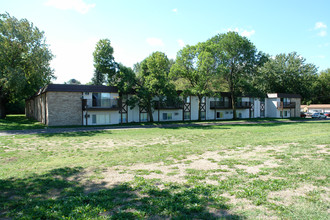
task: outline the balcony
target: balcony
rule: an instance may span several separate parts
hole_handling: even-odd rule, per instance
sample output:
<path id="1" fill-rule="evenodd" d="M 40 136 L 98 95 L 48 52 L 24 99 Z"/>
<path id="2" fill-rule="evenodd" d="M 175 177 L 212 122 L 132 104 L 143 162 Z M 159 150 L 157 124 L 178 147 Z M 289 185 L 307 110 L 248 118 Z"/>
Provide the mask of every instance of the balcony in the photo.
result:
<path id="1" fill-rule="evenodd" d="M 218 101 L 210 101 L 210 109 L 232 109 L 232 103 L 227 101 L 228 102 Z M 236 108 L 240 109 L 245 108 L 251 108 L 251 102 L 237 102 L 236 104 Z"/>
<path id="2" fill-rule="evenodd" d="M 156 110 L 161 109 L 183 109 L 183 103 L 179 102 L 178 103 L 170 102 L 162 102 L 156 101 L 154 107 L 154 109 L 158 109 Z"/>
<path id="3" fill-rule="evenodd" d="M 295 102 L 278 102 L 277 105 L 277 109 L 291 108 L 295 108 L 296 104 Z"/>
<path id="4" fill-rule="evenodd" d="M 243 101 L 241 102 L 237 102 L 236 104 L 236 108 L 251 108 L 251 102 L 247 102 Z"/>
<path id="5" fill-rule="evenodd" d="M 120 101 L 117 99 L 82 99 L 82 106 L 83 110 L 118 110 L 120 107 Z"/>
<path id="6" fill-rule="evenodd" d="M 232 109 L 232 104 L 230 102 L 216 101 L 210 101 L 210 109 Z"/>

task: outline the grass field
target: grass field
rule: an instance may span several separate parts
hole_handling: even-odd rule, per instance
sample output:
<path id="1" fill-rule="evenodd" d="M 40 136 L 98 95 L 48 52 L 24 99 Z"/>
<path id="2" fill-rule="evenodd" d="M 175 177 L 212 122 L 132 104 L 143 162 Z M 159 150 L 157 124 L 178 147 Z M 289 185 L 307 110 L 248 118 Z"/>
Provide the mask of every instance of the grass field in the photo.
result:
<path id="1" fill-rule="evenodd" d="M 195 127 L 134 129 L 55 134 L 23 135 L 0 137 L 0 218 L 83 219 L 87 218 L 112 219 L 161 219 L 165 218 L 184 219 L 194 218 L 205 219 L 253 219 L 257 218 L 286 219 L 329 219 L 330 191 L 329 183 L 330 125 L 328 121 L 309 121 L 300 123 L 277 123 L 228 125 Z"/>

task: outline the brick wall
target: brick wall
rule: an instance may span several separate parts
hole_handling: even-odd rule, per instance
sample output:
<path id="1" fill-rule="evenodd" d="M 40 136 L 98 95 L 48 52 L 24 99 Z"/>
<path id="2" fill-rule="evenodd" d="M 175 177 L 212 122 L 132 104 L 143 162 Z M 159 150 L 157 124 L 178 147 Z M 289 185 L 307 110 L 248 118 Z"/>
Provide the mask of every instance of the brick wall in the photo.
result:
<path id="1" fill-rule="evenodd" d="M 47 92 L 46 97 L 47 105 L 46 103 L 47 115 L 47 125 L 51 126 L 74 125 L 82 125 L 82 103 L 81 99 L 82 93 L 80 92 Z"/>

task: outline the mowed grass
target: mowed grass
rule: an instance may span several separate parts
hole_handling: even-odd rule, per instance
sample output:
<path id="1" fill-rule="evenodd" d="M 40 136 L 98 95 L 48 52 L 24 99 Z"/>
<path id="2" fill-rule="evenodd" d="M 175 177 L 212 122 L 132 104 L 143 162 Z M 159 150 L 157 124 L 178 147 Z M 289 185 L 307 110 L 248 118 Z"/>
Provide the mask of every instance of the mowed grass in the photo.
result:
<path id="1" fill-rule="evenodd" d="M 54 219 L 142 219 L 146 218 L 159 219 L 167 218 L 182 219 L 196 218 L 201 219 L 253 219 L 257 218 L 300 219 L 328 219 L 330 204 L 329 170 L 330 138 L 330 123 L 326 121 L 309 121 L 298 123 L 277 123 L 228 125 L 195 127 L 135 129 L 54 134 L 6 136 L 0 138 L 0 218 L 16 218 L 29 219 L 33 218 Z"/>
<path id="2" fill-rule="evenodd" d="M 0 119 L 0 131 L 3 130 L 18 130 L 35 129 L 39 129 L 47 127 L 43 124 L 35 120 L 27 118 L 26 117 L 25 115 L 7 115 L 5 119 Z"/>

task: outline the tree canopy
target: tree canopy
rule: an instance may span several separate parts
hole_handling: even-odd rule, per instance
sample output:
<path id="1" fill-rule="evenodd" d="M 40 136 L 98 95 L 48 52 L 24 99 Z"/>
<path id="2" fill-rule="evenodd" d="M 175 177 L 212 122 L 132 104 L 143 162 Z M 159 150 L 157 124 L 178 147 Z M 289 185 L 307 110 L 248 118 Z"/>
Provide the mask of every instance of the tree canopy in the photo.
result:
<path id="1" fill-rule="evenodd" d="M 227 85 L 232 98 L 233 118 L 236 119 L 236 97 L 240 94 L 248 93 L 252 91 L 251 87 L 255 72 L 256 68 L 260 63 L 261 53 L 258 53 L 256 47 L 245 37 L 240 36 L 237 32 L 229 32 L 225 34 L 220 34 L 215 36 L 206 42 L 209 44 L 214 57 L 215 63 L 215 67 L 221 80 L 225 81 Z"/>
<path id="2" fill-rule="evenodd" d="M 201 109 L 202 97 L 213 94 L 212 83 L 215 78 L 216 72 L 215 60 L 206 43 L 200 43 L 195 46 L 190 46 L 188 45 L 182 49 L 177 53 L 176 61 L 173 65 L 171 69 L 171 77 L 178 79 L 183 79 L 188 82 L 186 87 L 184 89 L 184 94 L 195 95 L 199 98 L 199 114 L 198 118 L 201 119 Z"/>
<path id="3" fill-rule="evenodd" d="M 171 62 L 164 53 L 160 52 L 155 52 L 145 59 L 139 64 L 135 65 L 136 74 L 135 83 L 135 93 L 132 99 L 135 99 L 139 106 L 146 109 L 148 113 L 150 121 L 153 121 L 152 108 L 154 104 L 153 99 L 154 97 L 158 97 L 159 101 L 164 101 L 164 97 L 168 100 L 176 98 L 176 93 L 174 84 L 170 80 L 169 74 L 170 70 Z"/>
<path id="4" fill-rule="evenodd" d="M 5 109 L 4 107 L 7 102 L 13 102 L 27 98 L 33 95 L 37 90 L 50 82 L 50 80 L 54 78 L 53 70 L 50 66 L 50 61 L 52 60 L 53 56 L 45 41 L 44 32 L 41 31 L 26 19 L 19 20 L 7 14 L 0 14 L 0 118 L 5 118 Z"/>
<path id="5" fill-rule="evenodd" d="M 322 71 L 319 74 L 316 82 L 314 85 L 314 91 L 315 91 L 313 99 L 313 103 L 330 103 L 330 68 L 327 69 Z"/>
<path id="6" fill-rule="evenodd" d="M 317 67 L 313 64 L 306 63 L 306 60 L 295 52 L 287 54 L 280 54 L 275 56 L 275 58 L 270 58 L 264 65 L 259 68 L 260 75 L 259 76 L 259 85 L 260 89 L 266 93 L 286 93 L 299 94 L 303 97 L 302 101 L 305 103 L 309 102 L 313 98 L 314 85 L 317 80 Z"/>
<path id="7" fill-rule="evenodd" d="M 68 80 L 70 81 L 65 82 L 65 84 L 79 85 L 81 84 L 81 82 L 73 78 L 73 79 Z"/>
<path id="8" fill-rule="evenodd" d="M 94 65 L 95 69 L 94 76 L 92 80 L 93 84 L 98 85 L 102 85 L 103 83 L 107 83 L 108 85 L 112 85 L 116 84 L 115 80 L 115 76 L 118 70 L 118 65 L 115 61 L 113 54 L 114 51 L 111 45 L 111 43 L 109 39 L 100 39 L 96 45 L 96 46 L 95 50 L 93 54 L 94 60 Z"/>

